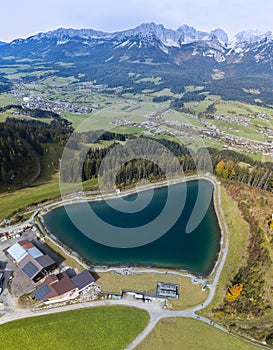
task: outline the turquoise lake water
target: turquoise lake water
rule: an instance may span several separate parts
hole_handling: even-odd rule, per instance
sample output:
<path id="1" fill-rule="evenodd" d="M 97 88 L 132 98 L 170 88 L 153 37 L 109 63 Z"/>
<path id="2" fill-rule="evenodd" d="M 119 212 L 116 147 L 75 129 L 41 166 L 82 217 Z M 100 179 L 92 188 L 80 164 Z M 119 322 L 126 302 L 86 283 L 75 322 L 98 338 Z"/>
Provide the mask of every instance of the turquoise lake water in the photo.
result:
<path id="1" fill-rule="evenodd" d="M 137 213 L 126 213 L 118 211 L 104 201 L 93 201 L 88 203 L 93 212 L 104 222 L 108 223 L 105 235 L 109 235 L 114 240 L 113 232 L 109 228 L 111 224 L 114 228 L 128 229 L 128 235 L 132 234 L 131 229 L 136 227 L 140 228 L 152 221 L 155 222 L 164 209 L 167 197 L 171 193 L 173 200 L 173 211 L 181 206 L 181 214 L 176 222 L 171 222 L 171 227 L 164 235 L 152 242 L 139 247 L 127 248 L 117 248 L 100 244 L 81 232 L 71 221 L 63 206 L 52 210 L 44 218 L 45 226 L 54 236 L 77 253 L 85 260 L 93 265 L 100 266 L 132 266 L 153 267 L 174 268 L 186 270 L 199 275 L 208 275 L 212 270 L 217 259 L 220 248 L 221 234 L 213 203 L 213 184 L 206 180 L 195 180 L 155 189 L 153 193 L 148 190 L 141 193 L 140 201 L 146 202 L 147 198 L 151 197 L 150 203 Z M 92 237 L 92 232 L 98 230 L 85 205 L 80 203 L 76 203 L 69 206 L 69 210 L 81 220 Z M 205 215 L 200 218 L 201 222 L 192 232 L 186 233 L 187 224 L 196 204 L 197 196 L 199 200 L 199 206 L 207 208 Z M 123 205 L 126 209 L 138 196 L 133 194 L 124 197 Z M 148 235 L 152 232 L 147 232 L 143 229 L 143 235 Z M 163 221 L 171 220 L 167 214 Z M 109 202 L 115 204 L 116 198 Z M 185 205 L 182 204 L 185 198 Z M 202 211 L 197 211 L 196 215 Z"/>

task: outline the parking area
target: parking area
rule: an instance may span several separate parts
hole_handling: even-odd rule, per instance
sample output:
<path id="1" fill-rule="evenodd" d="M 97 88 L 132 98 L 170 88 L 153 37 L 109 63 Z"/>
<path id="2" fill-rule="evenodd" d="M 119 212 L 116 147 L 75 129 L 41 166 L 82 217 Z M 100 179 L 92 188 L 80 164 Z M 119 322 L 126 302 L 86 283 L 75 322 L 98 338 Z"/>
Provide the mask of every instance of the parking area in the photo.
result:
<path id="1" fill-rule="evenodd" d="M 35 283 L 30 279 L 25 276 L 23 272 L 18 269 L 17 268 L 14 272 L 13 277 L 11 281 L 11 287 L 12 293 L 15 297 L 19 297 L 30 292 L 36 288 L 37 284 Z"/>

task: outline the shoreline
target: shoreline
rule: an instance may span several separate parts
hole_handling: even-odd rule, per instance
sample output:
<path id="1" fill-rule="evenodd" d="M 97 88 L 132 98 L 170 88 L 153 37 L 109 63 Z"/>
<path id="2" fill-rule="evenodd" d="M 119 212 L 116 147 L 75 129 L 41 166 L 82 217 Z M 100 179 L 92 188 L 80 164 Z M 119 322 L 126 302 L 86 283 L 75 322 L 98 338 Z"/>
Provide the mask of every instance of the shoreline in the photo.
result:
<path id="1" fill-rule="evenodd" d="M 63 200 L 59 202 L 50 204 L 40 209 L 39 217 L 43 231 L 46 232 L 45 237 L 49 239 L 53 245 L 55 245 L 67 255 L 75 260 L 75 262 L 84 267 L 88 266 L 95 271 L 99 269 L 102 274 L 104 269 L 106 273 L 109 269 L 113 270 L 128 269 L 156 270 L 159 271 L 161 270 L 174 271 L 195 277 L 208 279 L 213 277 L 223 257 L 222 252 L 226 249 L 227 243 L 225 238 L 226 234 L 222 224 L 223 217 L 221 211 L 219 199 L 220 190 L 219 183 L 216 179 L 209 174 L 204 174 L 200 175 L 192 175 L 188 177 L 174 179 L 141 186 L 118 193 L 103 194 L 95 194 L 90 198 L 86 196 L 85 197 L 79 196 L 72 198 Z M 197 181 L 200 180 L 205 180 L 210 182 L 213 186 L 213 190 L 212 194 L 213 200 L 213 207 L 216 215 L 220 233 L 220 237 L 219 250 L 211 271 L 207 274 L 198 273 L 177 267 L 160 266 L 130 265 L 99 265 L 93 264 L 82 257 L 68 245 L 61 241 L 52 233 L 48 230 L 44 222 L 44 216 L 49 212 L 60 207 L 85 202 L 91 202 L 111 199 L 120 198 L 139 192 L 147 191 L 156 188 L 162 188 L 185 182 Z"/>

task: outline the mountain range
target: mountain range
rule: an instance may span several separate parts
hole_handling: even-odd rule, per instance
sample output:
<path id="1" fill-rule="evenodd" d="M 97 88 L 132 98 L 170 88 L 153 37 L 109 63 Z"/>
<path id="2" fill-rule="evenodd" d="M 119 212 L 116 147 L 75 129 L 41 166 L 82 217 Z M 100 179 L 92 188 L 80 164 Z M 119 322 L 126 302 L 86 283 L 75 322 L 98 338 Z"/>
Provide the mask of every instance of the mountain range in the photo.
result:
<path id="1" fill-rule="evenodd" d="M 19 47 L 23 45 L 45 43 L 49 41 L 57 46 L 67 47 L 69 43 L 78 42 L 87 47 L 91 50 L 95 45 L 112 44 L 112 48 L 125 48 L 129 49 L 135 46 L 139 48 L 157 46 L 165 53 L 171 53 L 173 48 L 183 48 L 184 46 L 191 45 L 195 48 L 193 54 L 197 55 L 201 53 L 210 57 L 213 56 L 218 61 L 224 61 L 229 57 L 240 57 L 248 52 L 251 45 L 258 45 L 262 50 L 268 44 L 273 42 L 273 36 L 271 31 L 265 32 L 251 30 L 239 32 L 233 41 L 229 41 L 228 35 L 221 29 L 216 29 L 209 32 L 199 31 L 192 27 L 184 24 L 176 30 L 166 28 L 161 24 L 156 24 L 152 22 L 142 24 L 135 28 L 119 32 L 110 33 L 91 29 L 68 29 L 60 28 L 56 30 L 43 33 L 39 33 L 26 39 L 17 39 L 11 42 L 6 49 L 9 47 Z M 199 46 L 205 47 L 207 51 L 203 49 L 198 52 Z M 0 45 L 7 44 L 0 41 Z M 136 41 L 132 40 L 136 37 Z"/>
<path id="2" fill-rule="evenodd" d="M 272 90 L 272 79 L 273 37 L 272 32 L 245 31 L 238 33 L 232 42 L 222 29 L 216 29 L 209 32 L 199 31 L 189 25 L 182 25 L 177 30 L 167 29 L 162 24 L 146 23 L 132 29 L 119 32 L 110 33 L 88 29 L 66 29 L 62 28 L 52 31 L 37 34 L 26 39 L 17 39 L 8 44 L 0 45 L 0 66 L 12 64 L 17 60 L 31 59 L 36 64 L 28 70 L 30 74 L 41 65 L 46 69 L 50 68 L 55 70 L 56 74 L 62 76 L 74 76 L 83 81 L 95 80 L 113 87 L 118 86 L 141 88 L 141 84 L 136 85 L 132 73 L 141 77 L 158 76 L 162 78 L 160 88 L 169 86 L 172 90 L 179 91 L 179 86 L 192 85 L 205 85 L 210 92 L 216 93 L 218 88 L 223 89 L 223 80 L 229 88 L 233 86 L 238 95 L 238 87 L 242 95 L 249 94 L 246 90 L 259 91 L 259 96 L 251 96 L 264 102 L 268 102 L 268 97 Z"/>

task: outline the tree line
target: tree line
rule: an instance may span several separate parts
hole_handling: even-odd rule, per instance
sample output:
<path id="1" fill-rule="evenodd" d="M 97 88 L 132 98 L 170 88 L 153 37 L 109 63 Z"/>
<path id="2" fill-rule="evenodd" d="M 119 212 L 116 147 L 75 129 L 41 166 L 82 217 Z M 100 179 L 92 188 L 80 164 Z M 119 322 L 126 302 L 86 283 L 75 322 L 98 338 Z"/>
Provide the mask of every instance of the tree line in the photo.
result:
<path id="1" fill-rule="evenodd" d="M 11 109 L 15 109 L 16 110 L 22 115 L 31 116 L 29 117 L 38 118 L 47 118 L 60 119 L 60 115 L 52 111 L 45 110 L 38 108 L 31 109 L 26 107 L 20 106 L 22 105 L 17 105 L 11 104 L 0 108 L 0 113 L 5 112 Z"/>
<path id="2" fill-rule="evenodd" d="M 264 163 L 254 160 L 246 155 L 229 150 L 218 150 L 213 148 L 203 149 L 202 148 L 191 154 L 188 148 L 174 141 L 163 139 L 157 140 L 165 149 L 169 150 L 178 161 L 180 165 L 179 169 L 175 168 L 174 162 L 168 153 L 159 148 L 154 150 L 154 144 L 149 142 L 153 138 L 141 137 L 137 152 L 126 143 L 124 146 L 115 142 L 118 140 L 128 140 L 137 136 L 129 135 L 120 135 L 113 133 L 105 134 L 105 139 L 115 140 L 113 144 L 108 147 L 101 148 L 93 147 L 88 150 L 84 149 L 76 158 L 83 163 L 82 174 L 83 181 L 98 177 L 102 162 L 104 169 L 104 177 L 119 187 L 126 186 L 136 182 L 142 179 L 154 179 L 165 178 L 169 171 L 175 175 L 194 173 L 198 171 L 205 172 L 212 172 L 220 178 L 231 179 L 244 184 L 272 192 L 273 190 L 273 163 L 268 162 Z M 74 149 L 80 149 L 79 145 L 80 141 L 89 139 L 88 133 L 76 134 L 74 139 L 79 142 L 73 142 L 68 146 Z M 74 168 L 62 175 L 65 182 L 72 182 L 76 181 Z M 144 155 L 157 155 L 155 164 Z M 122 159 L 127 159 L 131 154 L 134 158 L 122 164 Z M 69 163 L 72 159 L 68 159 L 67 169 L 70 169 Z M 107 161 L 103 161 L 110 153 L 111 155 Z M 77 161 L 73 160 L 75 163 L 72 168 L 77 167 Z M 104 136 L 100 136 L 103 140 Z"/>

